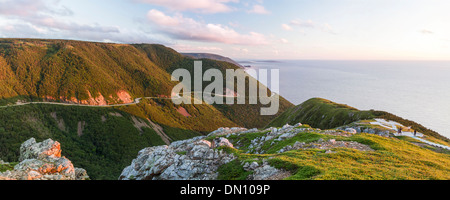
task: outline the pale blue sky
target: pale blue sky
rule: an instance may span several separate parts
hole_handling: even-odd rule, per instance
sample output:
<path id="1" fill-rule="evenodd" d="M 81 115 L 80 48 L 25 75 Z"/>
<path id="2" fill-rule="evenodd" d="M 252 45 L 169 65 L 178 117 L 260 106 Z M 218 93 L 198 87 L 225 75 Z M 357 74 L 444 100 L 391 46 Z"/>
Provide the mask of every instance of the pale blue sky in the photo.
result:
<path id="1" fill-rule="evenodd" d="M 193 1 L 179 0 L 0 0 L 0 37 L 73 39 L 95 41 L 127 43 L 161 43 L 182 52 L 202 52 L 215 53 L 238 59 L 248 58 L 257 59 L 315 59 L 386 60 L 450 60 L 450 1 L 440 0 L 280 0 L 200 0 Z"/>

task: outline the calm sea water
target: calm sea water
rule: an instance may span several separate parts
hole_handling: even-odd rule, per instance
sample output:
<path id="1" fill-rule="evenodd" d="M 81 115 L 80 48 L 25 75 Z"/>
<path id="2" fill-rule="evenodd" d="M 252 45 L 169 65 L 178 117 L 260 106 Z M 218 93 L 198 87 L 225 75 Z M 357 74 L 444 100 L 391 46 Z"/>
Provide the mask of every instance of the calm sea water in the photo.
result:
<path id="1" fill-rule="evenodd" d="M 363 110 L 373 109 L 386 111 L 407 119 L 415 121 L 450 138 L 450 61 L 443 62 L 439 61 L 306 61 L 240 61 L 241 65 L 250 65 L 256 69 L 280 69 L 280 94 L 296 105 L 314 97 L 320 97 L 348 105 Z"/>

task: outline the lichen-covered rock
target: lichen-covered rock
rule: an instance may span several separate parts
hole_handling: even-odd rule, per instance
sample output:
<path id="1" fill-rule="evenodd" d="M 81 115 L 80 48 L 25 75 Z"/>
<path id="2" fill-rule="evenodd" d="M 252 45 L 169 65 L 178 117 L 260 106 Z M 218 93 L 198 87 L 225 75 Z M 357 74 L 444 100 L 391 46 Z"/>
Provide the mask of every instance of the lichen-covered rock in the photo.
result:
<path id="1" fill-rule="evenodd" d="M 217 130 L 212 132 L 207 136 L 225 136 L 230 134 L 244 132 L 249 130 L 245 128 L 236 127 L 232 127 L 234 128 L 220 128 Z"/>
<path id="2" fill-rule="evenodd" d="M 225 138 L 220 137 L 222 138 L 218 138 L 214 140 L 215 144 L 215 147 L 227 147 L 234 148 L 233 144 L 227 139 Z"/>
<path id="3" fill-rule="evenodd" d="M 266 180 L 270 177 L 275 175 L 276 174 L 280 172 L 279 170 L 269 165 L 264 165 L 255 169 L 253 175 L 252 174 L 253 180 Z"/>
<path id="4" fill-rule="evenodd" d="M 356 134 L 357 132 L 357 130 L 353 128 L 346 128 L 345 131 L 352 134 Z"/>
<path id="5" fill-rule="evenodd" d="M 20 148 L 20 163 L 15 166 L 14 169 L 0 174 L 4 179 L 21 180 L 84 180 L 89 178 L 85 169 L 75 168 L 70 160 L 64 157 L 61 157 L 61 146 L 59 142 L 48 139 L 37 144 L 35 139 L 31 138 L 22 144 Z"/>
<path id="6" fill-rule="evenodd" d="M 49 139 L 39 143 L 36 143 L 36 141 L 33 137 L 22 144 L 20 148 L 20 156 L 19 161 L 22 161 L 28 159 L 36 159 L 45 157 L 53 155 L 53 156 L 57 157 L 61 157 L 61 150 L 60 143 Z"/>
<path id="7" fill-rule="evenodd" d="M 352 141 L 336 141 L 336 139 L 331 139 L 327 141 L 326 141 L 321 138 L 316 142 L 314 142 L 306 144 L 306 143 L 297 141 L 294 145 L 290 145 L 285 147 L 278 151 L 278 153 L 281 153 L 293 150 L 297 150 L 316 149 L 327 150 L 326 153 L 332 153 L 332 151 L 327 151 L 336 148 L 350 148 L 355 149 L 361 151 L 374 151 L 370 146 L 356 142 Z"/>
<path id="8" fill-rule="evenodd" d="M 212 180 L 216 179 L 218 175 L 217 172 L 218 167 L 235 159 L 235 156 L 227 153 L 222 150 L 215 149 L 209 141 L 203 140 L 203 136 L 188 140 L 175 142 L 168 146 L 167 145 L 147 148 L 140 151 L 137 158 L 132 161 L 131 165 L 125 168 L 119 178 L 119 180 Z M 227 140 L 223 138 L 220 145 L 232 146 L 232 144 Z"/>
<path id="9" fill-rule="evenodd" d="M 249 171 L 253 171 L 253 173 L 247 177 L 247 180 L 281 180 L 291 175 L 288 171 L 277 169 L 271 166 L 265 161 L 263 159 L 263 162 L 260 166 L 257 162 L 247 163 L 244 166 L 244 170 Z"/>
<path id="10" fill-rule="evenodd" d="M 81 168 L 75 168 L 75 179 L 78 180 L 88 180 L 89 178 L 89 177 L 86 170 Z"/>

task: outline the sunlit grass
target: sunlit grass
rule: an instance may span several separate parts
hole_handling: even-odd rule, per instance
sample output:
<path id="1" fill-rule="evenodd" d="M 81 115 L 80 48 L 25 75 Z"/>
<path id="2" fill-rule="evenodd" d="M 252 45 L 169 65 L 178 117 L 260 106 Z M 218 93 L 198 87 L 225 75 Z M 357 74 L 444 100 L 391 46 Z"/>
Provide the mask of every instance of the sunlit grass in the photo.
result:
<path id="1" fill-rule="evenodd" d="M 347 148 L 337 148 L 333 149 L 333 153 L 325 153 L 325 150 L 314 149 L 289 151 L 279 154 L 273 152 L 283 145 L 289 145 L 299 141 L 313 142 L 320 138 L 328 139 L 329 135 L 322 135 L 318 133 L 303 133 L 288 140 L 282 142 L 269 148 L 269 154 L 260 155 L 243 153 L 243 149 L 233 152 L 238 156 L 240 161 L 248 162 L 257 161 L 264 159 L 268 160 L 270 165 L 280 169 L 290 171 L 292 175 L 287 180 L 450 180 L 450 155 L 435 152 L 415 145 L 407 141 L 396 138 L 388 138 L 370 134 L 357 134 L 348 138 L 343 137 L 338 139 L 357 142 L 368 145 L 376 151 L 363 151 Z M 258 134 L 254 134 L 252 138 Z"/>

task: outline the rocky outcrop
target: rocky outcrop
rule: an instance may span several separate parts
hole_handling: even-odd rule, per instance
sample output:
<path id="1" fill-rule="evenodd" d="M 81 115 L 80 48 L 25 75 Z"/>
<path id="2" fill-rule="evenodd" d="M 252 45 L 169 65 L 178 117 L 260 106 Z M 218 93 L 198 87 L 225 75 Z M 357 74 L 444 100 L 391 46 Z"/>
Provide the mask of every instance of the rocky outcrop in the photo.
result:
<path id="1" fill-rule="evenodd" d="M 277 169 L 271 166 L 264 160 L 261 165 L 256 162 L 246 163 L 245 163 L 243 167 L 245 171 L 252 171 L 253 173 L 247 177 L 247 180 L 280 180 L 287 177 L 291 175 L 290 172 L 283 170 Z"/>
<path id="2" fill-rule="evenodd" d="M 310 132 L 327 135 L 333 135 L 341 137 L 349 137 L 355 134 L 355 130 L 324 130 L 310 128 L 299 123 L 293 126 L 287 125 L 280 128 L 269 128 L 264 130 L 239 128 L 220 128 L 207 135 L 187 140 L 174 142 L 169 145 L 155 147 L 151 147 L 141 150 L 138 154 L 137 158 L 132 161 L 131 165 L 125 168 L 118 180 L 217 180 L 219 167 L 236 159 L 236 156 L 226 151 L 230 148 L 240 149 L 245 147 L 248 154 L 263 154 L 266 150 L 263 149 L 267 142 L 273 144 Z M 334 148 L 350 148 L 362 151 L 375 151 L 367 145 L 352 141 L 338 141 L 334 139 L 325 140 L 321 138 L 318 141 L 306 143 L 297 141 L 295 144 L 286 146 L 277 152 L 280 153 L 293 150 L 322 149 L 327 153 L 333 153 Z M 256 158 L 255 161 L 241 161 L 244 170 L 252 173 L 245 178 L 248 180 L 280 180 L 285 178 L 291 176 L 290 172 L 282 169 L 278 169 L 269 165 L 265 158 L 261 161 Z M 258 137 L 251 136 L 253 139 L 248 144 L 248 140 L 235 140 L 241 136 L 245 138 L 245 134 L 250 134 L 255 132 Z M 227 138 L 236 142 L 235 144 L 231 143 Z"/>
<path id="3" fill-rule="evenodd" d="M 337 148 L 350 148 L 355 149 L 361 151 L 375 151 L 367 145 L 352 141 L 336 141 L 335 139 L 331 139 L 327 141 L 322 140 L 324 139 L 319 139 L 317 142 L 309 143 L 308 144 L 303 142 L 297 142 L 293 145 L 290 145 L 285 147 L 279 151 L 277 152 L 280 153 L 293 150 L 300 150 L 315 149 L 328 150 L 330 151 L 326 151 L 326 153 L 334 153 L 330 150 L 332 149 Z"/>
<path id="4" fill-rule="evenodd" d="M 14 170 L 3 172 L 5 173 L 0 173 L 0 178 L 6 180 L 85 180 L 89 178 L 85 169 L 75 168 L 70 160 L 64 157 L 61 157 L 61 146 L 59 142 L 48 139 L 38 144 L 33 137 L 22 144 L 20 148 L 20 157 L 19 159 L 20 163 L 14 166 Z"/>
<path id="5" fill-rule="evenodd" d="M 35 138 L 31 138 L 23 143 L 20 148 L 20 153 L 19 162 L 21 162 L 28 159 L 42 159 L 46 157 L 52 156 L 57 157 L 61 157 L 61 147 L 59 142 L 56 142 L 50 139 L 48 139 L 42 142 L 38 143 L 37 144 Z"/>
<path id="6" fill-rule="evenodd" d="M 253 139 L 248 147 L 248 149 L 247 153 L 257 154 L 261 154 L 265 153 L 263 149 L 262 151 L 262 145 L 263 147 L 264 143 L 272 140 L 272 144 L 276 143 L 277 142 L 289 139 L 295 136 L 300 133 L 307 132 L 318 131 L 320 131 L 315 129 L 309 128 L 298 128 L 302 126 L 300 123 L 297 124 L 293 126 L 289 125 L 288 124 L 280 128 L 269 128 L 262 131 L 257 130 L 253 132 L 266 132 L 266 134 L 260 137 L 257 137 Z M 243 134 L 249 133 L 247 132 L 238 132 L 234 134 Z M 229 136 L 234 135 L 232 134 L 231 134 L 227 136 Z M 239 145 L 239 143 L 236 144 Z"/>
<path id="7" fill-rule="evenodd" d="M 353 126 L 343 126 L 336 129 L 339 130 L 344 130 L 350 132 L 352 132 L 352 134 L 359 133 L 363 133 L 374 134 L 385 137 L 389 137 L 393 135 L 392 132 L 393 131 L 386 130 L 379 128 L 372 128 L 364 126 L 355 125 Z"/>
<path id="8" fill-rule="evenodd" d="M 216 179 L 218 175 L 217 171 L 218 167 L 235 159 L 235 155 L 226 153 L 224 150 L 219 150 L 202 136 L 203 137 L 197 137 L 189 140 L 173 142 L 173 144 L 155 147 L 151 147 L 141 150 L 138 154 L 137 158 L 132 161 L 131 165 L 125 168 L 119 178 L 119 180 L 212 180 Z M 230 142 L 225 138 L 221 138 L 218 146 L 232 146 Z"/>
<path id="9" fill-rule="evenodd" d="M 210 136 L 220 136 L 231 135 L 237 133 L 244 133 L 255 132 L 259 131 L 257 129 L 253 129 L 249 130 L 245 128 L 236 127 L 230 128 L 224 128 L 222 127 L 215 131 L 214 131 L 207 135 Z"/>
<path id="10" fill-rule="evenodd" d="M 221 128 L 212 132 L 206 136 L 197 137 L 192 139 L 181 141 L 176 141 L 169 145 L 155 147 L 151 147 L 141 150 L 138 154 L 137 158 L 132 161 L 131 165 L 125 168 L 118 180 L 217 180 L 219 167 L 236 159 L 234 155 L 226 152 L 223 148 L 234 148 L 234 146 L 226 137 L 239 134 L 245 134 L 259 132 L 258 128 L 249 130 L 235 127 L 236 128 Z M 242 163 L 244 170 L 253 172 L 246 178 L 249 180 L 279 180 L 290 176 L 289 172 L 275 168 L 269 165 L 264 159 L 260 165 L 258 162 Z M 288 133 L 287 129 L 292 130 L 297 126 L 285 126 L 283 131 L 273 131 L 279 134 Z M 285 139 L 294 136 L 290 134 L 284 137 Z M 209 141 L 205 138 L 214 138 Z"/>

